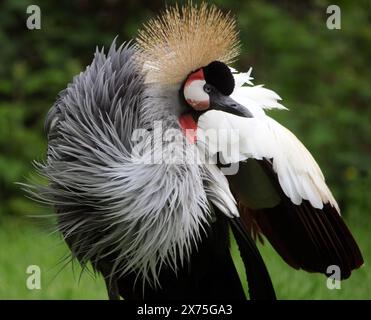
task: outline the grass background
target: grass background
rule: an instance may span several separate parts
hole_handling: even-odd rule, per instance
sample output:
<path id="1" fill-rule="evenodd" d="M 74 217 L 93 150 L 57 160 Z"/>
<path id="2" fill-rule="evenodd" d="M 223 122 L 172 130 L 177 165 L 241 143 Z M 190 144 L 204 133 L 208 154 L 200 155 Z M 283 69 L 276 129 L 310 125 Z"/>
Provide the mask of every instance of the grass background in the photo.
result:
<path id="1" fill-rule="evenodd" d="M 19 219 L 7 219 L 0 222 L 0 243 L 7 243 L 0 252 L 0 299 L 107 299 L 106 291 L 103 279 L 99 276 L 95 276 L 89 273 L 81 274 L 81 270 L 76 263 L 63 266 L 60 260 L 68 254 L 68 250 L 57 234 L 48 232 L 37 224 Z M 326 277 L 318 274 L 309 274 L 303 271 L 298 271 L 291 268 L 283 262 L 267 242 L 260 249 L 271 276 L 277 295 L 278 299 L 371 299 L 371 268 L 367 262 L 361 269 L 354 271 L 352 275 L 348 280 L 342 281 L 340 290 L 329 290 L 326 286 Z M 371 256 L 371 244 L 369 240 L 368 226 L 354 222 L 350 224 L 351 229 L 355 234 L 365 257 Z M 26 280 L 28 276 L 26 270 L 29 265 L 38 265 L 41 269 L 41 290 L 29 290 L 26 286 Z M 244 268 L 238 256 L 237 248 L 232 241 L 232 252 L 240 275 L 246 288 L 246 281 L 244 273 Z"/>

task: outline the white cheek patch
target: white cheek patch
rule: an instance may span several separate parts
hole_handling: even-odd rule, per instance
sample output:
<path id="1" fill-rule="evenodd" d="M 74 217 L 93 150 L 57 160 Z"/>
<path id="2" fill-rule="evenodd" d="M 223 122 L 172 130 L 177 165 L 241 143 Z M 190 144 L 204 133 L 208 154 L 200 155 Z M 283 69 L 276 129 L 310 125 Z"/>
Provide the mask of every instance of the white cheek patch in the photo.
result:
<path id="1" fill-rule="evenodd" d="M 196 110 L 205 110 L 210 107 L 209 106 L 209 95 L 205 92 L 203 88 L 207 81 L 203 80 L 194 80 L 189 82 L 187 82 L 184 88 L 184 95 L 185 99 L 189 105 L 190 105 Z"/>

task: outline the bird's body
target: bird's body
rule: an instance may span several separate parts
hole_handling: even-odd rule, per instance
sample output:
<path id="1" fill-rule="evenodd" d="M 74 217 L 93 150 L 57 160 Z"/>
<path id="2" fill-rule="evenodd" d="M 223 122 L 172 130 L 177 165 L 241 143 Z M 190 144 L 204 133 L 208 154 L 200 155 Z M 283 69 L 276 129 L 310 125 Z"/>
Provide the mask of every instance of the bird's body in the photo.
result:
<path id="1" fill-rule="evenodd" d="M 212 298 L 244 299 L 244 293 L 230 254 L 228 228 L 232 229 L 245 265 L 251 298 L 273 299 L 275 295 L 269 276 L 252 238 L 253 233 L 263 233 L 290 266 L 324 274 L 328 265 L 340 265 L 343 279 L 363 263 L 358 247 L 342 219 L 337 205 L 316 162 L 307 150 L 292 133 L 265 114 L 264 109 L 283 108 L 274 92 L 250 83 L 250 73 L 239 73 L 227 67 L 227 63 L 236 56 L 237 48 L 234 23 L 215 9 L 203 5 L 199 8 L 173 9 L 166 13 L 161 23 L 156 21 L 141 33 L 136 45 L 126 44 L 117 49 L 114 42 L 107 54 L 97 50 L 93 62 L 59 96 L 46 121 L 49 145 L 47 162 L 40 166 L 40 171 L 50 182 L 48 186 L 38 188 L 37 197 L 52 204 L 56 209 L 59 229 L 75 257 L 84 265 L 90 262 L 105 278 L 110 298 L 147 299 Z M 223 165 L 238 164 L 236 175 L 223 175 Z M 219 137 L 208 135 L 208 130 L 223 132 Z M 201 42 L 207 47 L 208 40 L 213 51 L 203 48 Z M 204 157 L 218 161 L 206 162 Z M 156 41 L 150 42 L 154 33 Z"/>
<path id="2" fill-rule="evenodd" d="M 135 275 L 123 276 L 117 280 L 119 294 L 127 299 L 140 300 L 140 299 L 151 300 L 186 300 L 197 299 L 220 300 L 242 300 L 246 299 L 244 291 L 238 275 L 232 260 L 229 248 L 228 223 L 225 217 L 219 214 L 218 219 L 205 227 L 205 232 L 202 236 L 197 249 L 193 248 L 189 261 L 179 267 L 176 273 L 166 267 L 161 270 L 158 277 L 161 287 L 142 286 L 140 282 L 135 283 Z"/>

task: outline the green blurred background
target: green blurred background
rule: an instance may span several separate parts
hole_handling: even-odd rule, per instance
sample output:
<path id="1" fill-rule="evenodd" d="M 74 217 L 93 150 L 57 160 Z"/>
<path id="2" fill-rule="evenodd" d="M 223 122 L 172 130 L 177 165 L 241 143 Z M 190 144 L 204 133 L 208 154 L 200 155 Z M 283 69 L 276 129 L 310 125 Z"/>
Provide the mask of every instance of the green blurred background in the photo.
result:
<path id="1" fill-rule="evenodd" d="M 247 70 L 252 65 L 255 84 L 263 84 L 279 93 L 290 112 L 282 111 L 269 113 L 294 132 L 314 154 L 325 174 L 328 182 L 340 204 L 343 214 L 360 245 L 367 263 L 348 280 L 343 282 L 341 290 L 327 290 L 325 277 L 294 270 L 285 265 L 269 245 L 262 248 L 279 299 L 371 299 L 371 269 L 368 263 L 371 256 L 370 232 L 371 228 L 371 175 L 370 171 L 371 155 L 371 91 L 369 78 L 371 69 L 371 1 L 275 1 L 219 0 L 213 2 L 225 10 L 231 10 L 237 16 L 243 48 L 241 57 L 236 66 L 241 70 Z M 163 1 L 106 0 L 102 1 L 61 1 L 7 0 L 0 3 L 0 299 L 90 299 L 107 298 L 102 279 L 85 274 L 80 278 L 79 266 L 64 265 L 62 260 L 69 252 L 57 234 L 50 232 L 53 218 L 34 219 L 32 215 L 44 216 L 52 211 L 29 201 L 15 181 L 24 182 L 32 177 L 32 161 L 45 158 L 46 140 L 43 130 L 43 121 L 58 92 L 67 86 L 74 75 L 85 69 L 92 59 L 96 46 L 108 47 L 115 36 L 119 35 L 120 42 L 134 37 L 139 26 L 165 6 Z M 26 267 L 33 264 L 40 265 L 42 272 L 42 290 L 28 290 L 26 286 Z M 35 3 L 41 7 L 41 30 L 27 30 L 26 25 L 26 7 Z M 326 7 L 336 3 L 341 9 L 341 30 L 329 30 L 326 26 Z M 238 268 L 243 275 L 242 265 L 237 261 Z"/>

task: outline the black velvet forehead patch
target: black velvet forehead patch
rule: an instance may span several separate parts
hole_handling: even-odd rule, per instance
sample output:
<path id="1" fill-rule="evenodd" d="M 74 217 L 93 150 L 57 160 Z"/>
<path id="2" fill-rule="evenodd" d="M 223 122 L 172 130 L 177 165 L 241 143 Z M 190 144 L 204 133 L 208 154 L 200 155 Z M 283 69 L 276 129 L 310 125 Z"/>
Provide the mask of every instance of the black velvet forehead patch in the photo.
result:
<path id="1" fill-rule="evenodd" d="M 206 82 L 214 86 L 218 91 L 224 95 L 228 96 L 233 92 L 235 85 L 234 78 L 230 70 L 227 65 L 219 61 L 214 61 L 210 63 L 210 64 L 203 68 L 205 78 Z"/>

